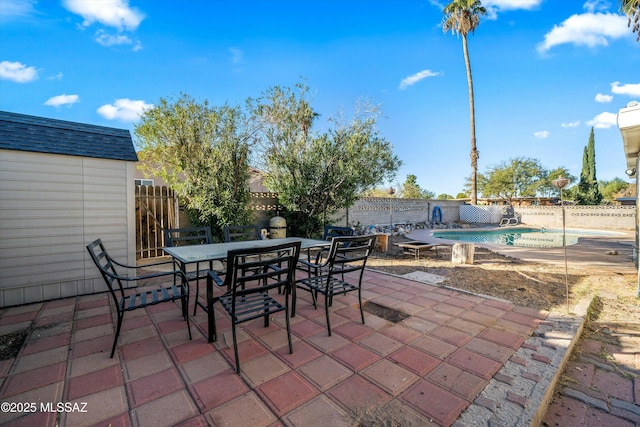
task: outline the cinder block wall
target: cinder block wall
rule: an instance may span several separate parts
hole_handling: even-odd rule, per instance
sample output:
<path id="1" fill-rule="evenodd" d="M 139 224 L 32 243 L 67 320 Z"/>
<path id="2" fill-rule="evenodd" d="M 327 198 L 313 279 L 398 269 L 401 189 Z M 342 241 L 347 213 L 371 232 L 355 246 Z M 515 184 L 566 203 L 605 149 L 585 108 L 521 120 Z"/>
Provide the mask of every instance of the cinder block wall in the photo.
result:
<path id="1" fill-rule="evenodd" d="M 566 224 L 566 228 L 601 229 L 617 229 L 622 230 L 627 229 L 631 230 L 635 229 L 636 206 L 624 206 L 615 205 L 611 206 L 565 206 Z M 562 208 L 557 206 L 531 206 L 529 207 L 516 207 L 515 210 L 521 216 L 523 224 L 535 225 L 550 228 L 562 228 Z"/>
<path id="2" fill-rule="evenodd" d="M 440 207 L 442 214 L 442 222 L 447 223 L 459 221 L 459 207 L 464 201 L 447 200 L 404 199 L 400 198 L 380 198 L 372 197 L 359 199 L 354 205 L 347 210 L 341 210 L 332 217 L 335 225 L 348 225 L 353 226 L 359 223 L 364 226 L 375 225 L 384 225 L 411 222 L 419 223 L 424 222 L 429 223 L 432 219 L 433 211 L 436 206 Z"/>
<path id="3" fill-rule="evenodd" d="M 453 223 L 460 220 L 460 206 L 465 202 L 454 200 L 437 200 L 381 198 L 362 198 L 347 210 L 341 210 L 330 218 L 335 225 L 348 225 L 353 226 L 359 223 L 361 226 L 397 224 L 409 222 L 419 223 L 424 222 L 428 223 L 432 221 L 433 212 L 436 205 L 441 209 L 444 223 Z M 613 206 L 566 206 L 566 228 L 635 230 L 636 206 Z M 537 226 L 557 229 L 562 227 L 562 208 L 558 206 L 524 206 L 515 208 L 515 212 L 521 215 L 521 222 L 526 225 Z"/>

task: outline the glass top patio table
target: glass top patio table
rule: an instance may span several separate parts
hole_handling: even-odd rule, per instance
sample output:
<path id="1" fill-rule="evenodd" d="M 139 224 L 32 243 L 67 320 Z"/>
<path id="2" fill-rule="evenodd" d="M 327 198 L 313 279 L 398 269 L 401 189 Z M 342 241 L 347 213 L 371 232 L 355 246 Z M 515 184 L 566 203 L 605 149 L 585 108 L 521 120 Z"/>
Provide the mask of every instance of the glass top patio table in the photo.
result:
<path id="1" fill-rule="evenodd" d="M 230 242 L 199 245 L 193 245 L 173 247 L 164 247 L 162 250 L 184 265 L 192 263 L 226 259 L 228 251 L 236 249 L 245 249 L 260 248 L 280 244 L 301 241 L 301 249 L 309 249 L 314 248 L 327 247 L 331 245 L 331 241 L 293 237 L 287 237 L 287 238 L 241 241 Z"/>
<path id="2" fill-rule="evenodd" d="M 185 271 L 185 265 L 198 262 L 210 262 L 216 260 L 223 260 L 227 258 L 228 251 L 236 249 L 247 249 L 267 247 L 273 245 L 283 244 L 300 241 L 301 243 L 301 249 L 308 250 L 315 248 L 321 248 L 331 246 L 331 241 L 293 237 L 286 238 L 258 240 L 240 241 L 199 245 L 195 245 L 172 247 L 165 247 L 163 250 L 181 264 L 181 268 Z M 208 281 L 206 289 L 206 305 L 201 304 L 196 298 L 197 304 L 201 306 L 207 312 L 208 324 L 208 341 L 213 343 L 213 318 L 214 314 L 212 309 L 213 297 L 213 285 Z M 295 285 L 292 290 L 292 298 L 295 298 Z"/>

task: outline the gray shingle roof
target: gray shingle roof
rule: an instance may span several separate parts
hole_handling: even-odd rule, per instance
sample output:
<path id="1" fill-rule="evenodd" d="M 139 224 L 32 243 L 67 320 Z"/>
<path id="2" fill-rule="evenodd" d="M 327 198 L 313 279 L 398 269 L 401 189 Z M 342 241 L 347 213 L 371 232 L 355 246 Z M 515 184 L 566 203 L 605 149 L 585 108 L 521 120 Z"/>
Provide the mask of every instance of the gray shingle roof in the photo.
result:
<path id="1" fill-rule="evenodd" d="M 0 111 L 0 149 L 26 151 L 119 160 L 138 161 L 129 130 L 126 130 L 59 120 Z"/>

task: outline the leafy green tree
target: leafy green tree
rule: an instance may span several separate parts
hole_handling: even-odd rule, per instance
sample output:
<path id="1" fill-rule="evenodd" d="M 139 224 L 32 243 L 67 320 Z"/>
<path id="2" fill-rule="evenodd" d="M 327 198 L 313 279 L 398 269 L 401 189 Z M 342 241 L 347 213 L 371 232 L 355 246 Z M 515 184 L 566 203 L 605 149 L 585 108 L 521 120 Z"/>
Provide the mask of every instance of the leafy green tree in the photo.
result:
<path id="1" fill-rule="evenodd" d="M 460 192 L 456 195 L 456 199 L 464 199 L 469 197 L 467 192 Z"/>
<path id="2" fill-rule="evenodd" d="M 417 178 L 416 175 L 411 174 L 406 176 L 407 177 L 401 188 L 401 198 L 426 199 L 430 199 L 435 197 L 435 193 L 421 188 L 417 182 Z"/>
<path id="3" fill-rule="evenodd" d="M 467 36 L 470 33 L 474 33 L 480 22 L 480 16 L 486 14 L 486 10 L 479 0 L 454 0 L 443 9 L 444 16 L 442 24 L 442 28 L 445 33 L 449 31 L 462 37 L 463 51 L 466 68 L 468 86 L 470 110 L 470 122 L 471 144 L 470 159 L 471 157 L 471 204 L 477 204 L 477 165 L 479 154 L 476 146 L 475 115 L 473 83 L 468 49 Z"/>
<path id="4" fill-rule="evenodd" d="M 438 200 L 449 200 L 454 199 L 454 197 L 450 195 L 445 193 L 441 193 L 435 198 Z"/>
<path id="5" fill-rule="evenodd" d="M 622 179 L 620 178 L 615 178 L 610 181 L 600 181 L 599 184 L 600 189 L 603 196 L 603 202 L 609 204 L 614 202 L 617 197 L 621 197 L 622 194 L 629 188 L 630 184 Z"/>
<path id="6" fill-rule="evenodd" d="M 182 94 L 176 99 L 161 98 L 155 107 L 144 112 L 139 123 L 134 129 L 144 172 L 161 177 L 186 203 L 187 208 L 195 212 L 200 223 L 211 226 L 213 234 L 219 239 L 223 225 L 250 223 L 252 214 L 247 208 L 250 196 L 249 183 L 249 161 L 251 136 L 247 130 L 242 112 L 239 108 L 210 106 L 207 101 L 198 102 L 188 95 Z"/>
<path id="7" fill-rule="evenodd" d="M 290 211 L 298 212 L 292 225 L 296 234 L 310 236 L 318 233 L 327 216 L 339 209 L 351 206 L 364 191 L 391 180 L 402 162 L 393 154 L 392 145 L 377 131 L 376 124 L 379 113 L 375 108 L 366 109 L 348 121 L 340 117 L 331 120 L 329 130 L 323 133 L 313 133 L 313 122 L 319 115 L 312 110 L 308 96 L 308 86 L 298 83 L 296 92 L 288 88 L 274 87 L 266 91 L 259 99 L 249 100 L 249 108 L 258 126 L 261 149 L 262 169 L 265 174 L 265 184 L 270 190 L 278 193 L 280 202 Z"/>
<path id="8" fill-rule="evenodd" d="M 547 172 L 541 165 L 537 159 L 518 157 L 502 163 L 489 169 L 487 173 L 482 176 L 481 185 L 481 189 L 483 197 L 497 197 L 507 201 L 511 204 L 515 198 L 535 197 L 540 189 L 547 176 Z"/>
<path id="9" fill-rule="evenodd" d="M 580 176 L 580 180 L 576 194 L 576 202 L 581 205 L 598 205 L 602 201 L 603 197 L 599 187 L 596 175 L 595 143 L 594 130 L 592 126 L 588 143 L 583 152 L 583 162 Z"/>
<path id="10" fill-rule="evenodd" d="M 368 189 L 363 192 L 361 196 L 364 197 L 379 197 L 383 198 L 394 197 L 396 197 L 389 194 L 389 188 L 380 187 L 376 187 L 374 188 Z"/>

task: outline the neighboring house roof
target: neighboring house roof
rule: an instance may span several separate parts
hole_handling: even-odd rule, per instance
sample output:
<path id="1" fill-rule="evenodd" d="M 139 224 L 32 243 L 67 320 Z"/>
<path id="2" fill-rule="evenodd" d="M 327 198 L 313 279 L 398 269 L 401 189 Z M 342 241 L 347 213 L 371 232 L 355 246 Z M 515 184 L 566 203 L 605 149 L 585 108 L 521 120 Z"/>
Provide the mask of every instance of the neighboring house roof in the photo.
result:
<path id="1" fill-rule="evenodd" d="M 138 161 L 129 130 L 126 130 L 66 121 L 0 111 L 0 149 L 46 153 L 129 161 Z"/>

